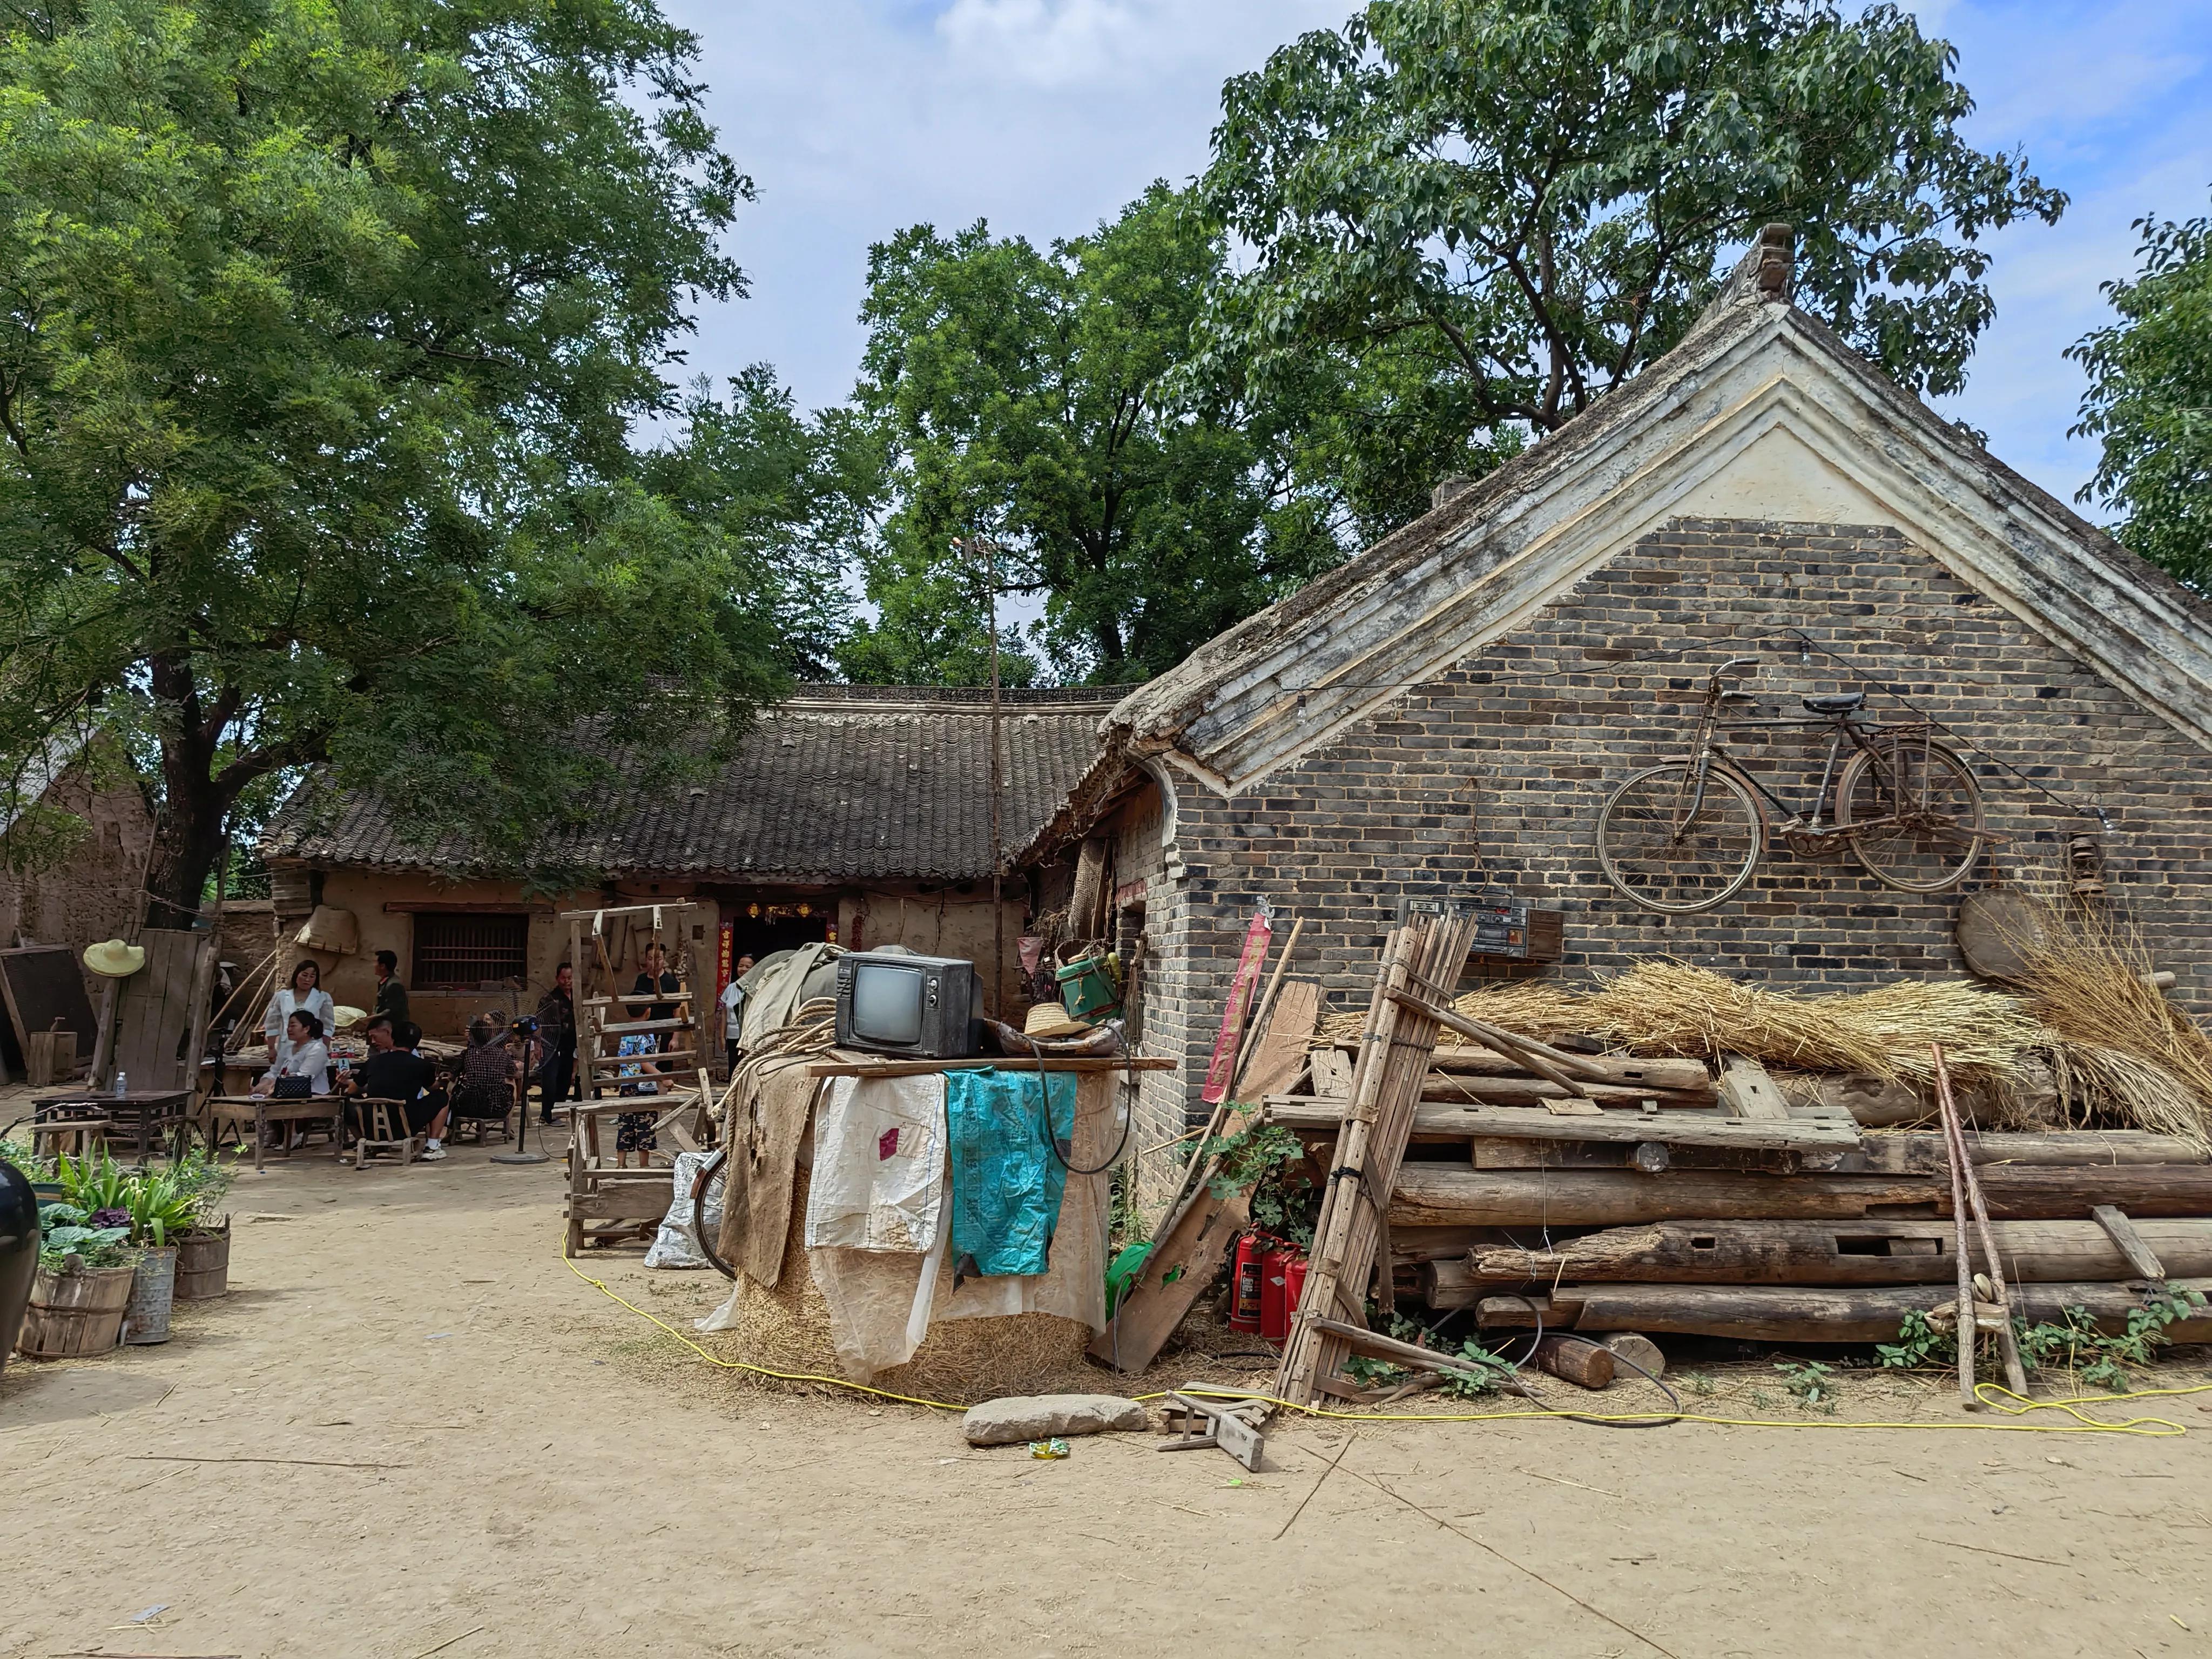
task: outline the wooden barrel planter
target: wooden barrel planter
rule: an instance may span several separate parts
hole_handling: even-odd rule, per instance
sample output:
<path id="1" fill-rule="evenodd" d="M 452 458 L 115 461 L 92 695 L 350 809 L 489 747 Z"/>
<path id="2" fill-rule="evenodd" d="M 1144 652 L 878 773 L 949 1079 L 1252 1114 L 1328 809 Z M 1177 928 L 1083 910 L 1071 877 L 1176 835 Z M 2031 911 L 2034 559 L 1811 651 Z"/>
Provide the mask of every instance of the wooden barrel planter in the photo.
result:
<path id="1" fill-rule="evenodd" d="M 228 1262 L 230 1249 L 230 1224 L 227 1217 L 220 1228 L 196 1230 L 179 1237 L 174 1290 L 175 1298 L 180 1301 L 218 1298 L 227 1294 Z"/>
<path id="2" fill-rule="evenodd" d="M 135 1267 L 87 1268 L 73 1273 L 52 1273 L 42 1267 L 35 1276 L 16 1351 L 30 1358 L 52 1358 L 98 1355 L 117 1347 L 137 1273 Z"/>
<path id="3" fill-rule="evenodd" d="M 151 1345 L 167 1341 L 171 1334 L 174 1277 L 179 1253 L 178 1246 L 143 1249 L 123 1322 L 122 1341 L 135 1345 Z"/>

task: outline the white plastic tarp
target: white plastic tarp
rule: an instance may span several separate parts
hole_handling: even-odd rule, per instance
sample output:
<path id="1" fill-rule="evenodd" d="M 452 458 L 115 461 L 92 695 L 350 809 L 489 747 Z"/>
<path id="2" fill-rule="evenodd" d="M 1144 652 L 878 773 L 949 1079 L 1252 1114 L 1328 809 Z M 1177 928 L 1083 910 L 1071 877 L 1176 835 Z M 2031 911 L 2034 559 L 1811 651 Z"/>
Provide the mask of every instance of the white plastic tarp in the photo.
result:
<path id="1" fill-rule="evenodd" d="M 945 1080 L 942 1073 L 902 1077 L 836 1079 L 816 1109 L 812 1171 L 806 1212 L 805 1241 L 810 1249 L 829 1247 L 918 1255 L 930 1251 L 943 1227 L 947 1176 Z"/>

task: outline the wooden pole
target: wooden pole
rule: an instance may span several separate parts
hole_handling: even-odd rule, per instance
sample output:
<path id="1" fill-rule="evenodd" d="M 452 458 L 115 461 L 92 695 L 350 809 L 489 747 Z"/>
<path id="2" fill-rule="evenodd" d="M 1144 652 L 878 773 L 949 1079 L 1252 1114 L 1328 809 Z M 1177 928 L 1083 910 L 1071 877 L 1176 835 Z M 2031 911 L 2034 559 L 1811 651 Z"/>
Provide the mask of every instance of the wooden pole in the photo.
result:
<path id="1" fill-rule="evenodd" d="M 1966 1148 L 1962 1127 L 1939 1045 L 1931 1045 L 1935 1057 L 1936 1083 L 1954 1169 L 1959 1172 L 1984 1249 L 1999 1320 L 1998 1346 L 2007 1373 L 2008 1384 L 2014 1394 L 2025 1398 L 2028 1383 L 2011 1317 L 2010 1299 L 2003 1270 L 1972 1163 Z"/>
<path id="2" fill-rule="evenodd" d="M 1954 1212 L 1957 1317 L 1957 1374 L 1962 1409 L 1973 1412 L 1980 1407 L 1974 1387 L 1975 1350 L 1978 1334 L 1972 1273 L 1967 1207 L 1964 1187 L 1965 1158 L 1959 1143 L 1950 1142 L 1948 1163 Z M 1948 1142 L 1953 1110 L 1947 1085 L 1939 1090 Z M 1933 1045 L 1938 1077 L 1943 1078 L 1941 1045 Z"/>

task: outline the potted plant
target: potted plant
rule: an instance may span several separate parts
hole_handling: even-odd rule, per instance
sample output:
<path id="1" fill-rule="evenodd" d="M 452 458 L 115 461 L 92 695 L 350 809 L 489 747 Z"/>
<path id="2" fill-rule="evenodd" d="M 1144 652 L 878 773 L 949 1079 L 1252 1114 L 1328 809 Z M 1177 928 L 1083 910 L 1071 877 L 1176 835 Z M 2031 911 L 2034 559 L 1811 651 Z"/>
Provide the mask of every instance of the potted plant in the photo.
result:
<path id="1" fill-rule="evenodd" d="M 23 1322 L 36 1271 L 41 1236 L 37 1198 L 20 1148 L 12 1142 L 0 1141 L 0 1370 L 4 1370 L 7 1354 L 13 1351 Z"/>
<path id="2" fill-rule="evenodd" d="M 196 1211 L 196 1199 L 179 1188 L 172 1175 L 143 1172 L 130 1178 L 125 1189 L 130 1243 L 138 1249 L 137 1272 L 124 1323 L 122 1340 L 143 1346 L 168 1340 L 179 1250 L 173 1239 L 191 1225 Z"/>
<path id="3" fill-rule="evenodd" d="M 225 1162 L 207 1151 L 196 1150 L 173 1168 L 172 1175 L 179 1189 L 192 1198 L 194 1207 L 191 1223 L 173 1237 L 178 1250 L 173 1291 L 178 1300 L 210 1299 L 226 1295 L 230 1240 L 230 1217 L 220 1207 L 234 1176 L 235 1161 Z"/>
<path id="4" fill-rule="evenodd" d="M 16 1349 L 29 1358 L 61 1358 L 103 1353 L 117 1346 L 136 1273 L 135 1253 L 128 1247 L 128 1212 L 113 1210 L 92 1214 L 64 1201 L 42 1206 L 38 1264 Z"/>

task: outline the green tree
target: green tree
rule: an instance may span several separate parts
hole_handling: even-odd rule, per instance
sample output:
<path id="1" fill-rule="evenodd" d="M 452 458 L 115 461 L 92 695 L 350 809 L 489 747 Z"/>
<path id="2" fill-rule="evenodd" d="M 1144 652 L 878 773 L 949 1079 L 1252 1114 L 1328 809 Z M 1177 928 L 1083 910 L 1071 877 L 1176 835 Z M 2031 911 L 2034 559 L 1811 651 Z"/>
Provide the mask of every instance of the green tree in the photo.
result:
<path id="1" fill-rule="evenodd" d="M 521 860 L 541 827 L 605 773 L 569 737 L 593 718 L 658 698 L 656 727 L 723 722 L 781 684 L 773 629 L 744 599 L 742 565 L 720 538 L 647 489 L 628 441 L 635 420 L 673 406 L 665 380 L 693 299 L 742 291 L 716 240 L 750 185 L 716 148 L 687 75 L 696 45 L 645 0 L 553 5 L 531 1 L 61 0 L 0 21 L 0 757 L 21 763 L 58 729 L 91 722 L 125 733 L 144 757 L 160 817 L 148 886 L 176 907 L 198 900 L 239 803 L 292 769 L 327 759 L 344 781 L 372 784 L 424 832 L 465 829 L 489 856 Z"/>
<path id="2" fill-rule="evenodd" d="M 1114 683 L 1143 679 L 1340 556 L 1338 502 L 1294 488 L 1296 441 L 1304 417 L 1248 396 L 1234 375 L 1192 393 L 1178 374 L 1189 361 L 1206 285 L 1222 261 L 1222 239 L 1183 197 L 1158 185 L 1093 234 L 1040 250 L 1021 239 L 994 239 L 981 223 L 949 238 L 917 226 L 872 249 L 864 320 L 871 330 L 856 402 L 886 446 L 893 495 L 866 578 L 878 615 L 840 653 L 851 677 L 975 684 L 988 658 L 981 571 L 954 544 L 975 534 L 994 539 L 1007 591 L 1042 598 L 1044 618 L 1026 641 L 1011 629 L 1002 636 L 1005 678 L 1018 684 L 1039 674 Z"/>
<path id="3" fill-rule="evenodd" d="M 2097 473 L 2081 497 L 2103 501 L 2127 515 L 2116 533 L 2131 549 L 2198 588 L 2212 588 L 2212 217 L 2179 222 L 2142 219 L 2136 279 L 2103 285 L 2120 321 L 2088 335 L 2067 354 L 2082 364 L 2090 380 L 2073 433 L 2101 440 L 2102 455 Z"/>
<path id="4" fill-rule="evenodd" d="M 1975 337 L 1993 313 L 1978 237 L 2025 214 L 2055 221 L 2065 199 L 2035 179 L 2021 156 L 1977 153 L 1955 130 L 1972 104 L 1952 75 L 1956 54 L 1889 4 L 1848 18 L 1826 0 L 1375 0 L 1339 31 L 1307 33 L 1229 86 L 1201 194 L 1210 210 L 1253 249 L 1248 268 L 1217 287 L 1206 364 L 1244 363 L 1262 374 L 1326 348 L 1389 358 L 1406 417 L 1421 413 L 1404 388 L 1437 386 L 1434 420 L 1547 432 L 1680 340 L 1715 289 L 1729 252 L 1769 220 L 1799 227 L 1798 300 L 1908 386 L 1939 395 L 1959 388 Z"/>

